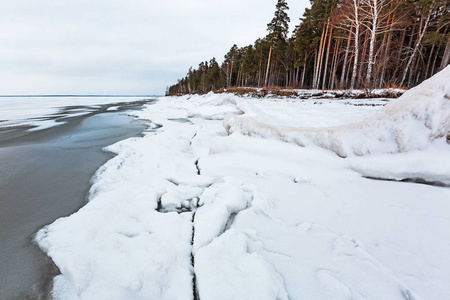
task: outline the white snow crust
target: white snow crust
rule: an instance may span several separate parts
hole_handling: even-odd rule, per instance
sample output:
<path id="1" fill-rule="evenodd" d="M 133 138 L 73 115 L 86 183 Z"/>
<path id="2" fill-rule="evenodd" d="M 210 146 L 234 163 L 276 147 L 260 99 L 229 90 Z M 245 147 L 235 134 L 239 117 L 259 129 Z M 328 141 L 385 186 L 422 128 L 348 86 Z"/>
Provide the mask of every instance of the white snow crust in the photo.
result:
<path id="1" fill-rule="evenodd" d="M 450 187 L 450 146 L 445 138 L 448 133 L 450 67 L 443 72 L 384 107 L 370 104 L 386 104 L 377 100 L 334 100 L 312 101 L 240 98 L 229 94 L 213 94 L 163 98 L 136 114 L 137 119 L 150 120 L 144 137 L 127 139 L 106 148 L 118 154 L 97 171 L 87 205 L 71 216 L 57 220 L 36 233 L 36 241 L 62 271 L 55 279 L 53 293 L 56 299 L 193 299 L 196 293 L 200 299 L 444 299 L 450 298 Z M 427 184 L 398 181 L 421 177 Z"/>
<path id="2" fill-rule="evenodd" d="M 435 76 L 403 94 L 397 101 L 379 110 L 376 114 L 361 121 L 342 125 L 322 128 L 312 127 L 295 127 L 282 125 L 274 119 L 264 116 L 260 119 L 253 116 L 252 111 L 246 108 L 242 109 L 243 115 L 229 114 L 224 118 L 224 125 L 228 133 L 239 131 L 244 134 L 251 135 L 257 135 L 265 137 L 276 137 L 289 142 L 294 142 L 302 146 L 313 144 L 329 149 L 344 157 L 351 155 L 362 155 L 374 153 L 394 153 L 426 148 L 430 142 L 436 139 L 449 137 L 450 121 L 450 68 L 448 67 Z"/>

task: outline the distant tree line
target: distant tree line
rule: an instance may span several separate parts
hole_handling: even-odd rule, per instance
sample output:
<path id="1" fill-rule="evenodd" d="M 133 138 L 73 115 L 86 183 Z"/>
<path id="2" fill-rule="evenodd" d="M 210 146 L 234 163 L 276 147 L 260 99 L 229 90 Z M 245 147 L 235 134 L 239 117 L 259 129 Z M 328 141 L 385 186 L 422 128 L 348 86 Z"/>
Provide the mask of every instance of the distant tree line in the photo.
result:
<path id="1" fill-rule="evenodd" d="M 172 86 L 168 87 L 168 94 L 185 93 L 201 93 L 225 87 L 255 86 L 259 87 L 268 86 L 322 89 L 339 89 L 399 87 L 412 87 L 431 76 L 448 65 L 450 60 L 450 0 L 310 0 L 311 8 L 305 10 L 300 23 L 295 29 L 291 37 L 288 37 L 288 6 L 285 0 L 277 0 L 274 17 L 267 27 L 268 34 L 251 45 L 240 48 L 233 44 L 220 67 L 215 58 L 207 62 L 202 62 L 197 69 L 190 69 L 187 75 Z"/>

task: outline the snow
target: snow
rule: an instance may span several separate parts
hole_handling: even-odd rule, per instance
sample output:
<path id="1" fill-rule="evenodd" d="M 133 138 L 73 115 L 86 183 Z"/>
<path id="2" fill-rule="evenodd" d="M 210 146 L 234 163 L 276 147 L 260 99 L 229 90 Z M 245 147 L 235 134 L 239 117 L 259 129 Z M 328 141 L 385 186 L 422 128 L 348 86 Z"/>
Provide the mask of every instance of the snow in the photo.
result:
<path id="1" fill-rule="evenodd" d="M 432 78 L 405 93 L 394 103 L 379 110 L 375 115 L 358 122 L 337 126 L 332 126 L 324 128 L 310 127 L 292 127 L 269 122 L 272 118 L 263 117 L 259 119 L 246 114 L 246 109 L 242 110 L 245 115 L 239 115 L 228 113 L 224 120 L 224 125 L 228 133 L 237 131 L 249 135 L 259 135 L 265 137 L 277 137 L 285 141 L 294 142 L 301 146 L 313 144 L 332 150 L 342 157 L 346 157 L 350 155 L 361 155 L 377 153 L 394 153 L 426 148 L 430 141 L 441 138 L 445 138 L 449 135 L 450 125 L 450 68 L 447 68 Z"/>
<path id="2" fill-rule="evenodd" d="M 448 142 L 449 107 L 450 68 L 383 107 L 370 104 L 386 104 L 377 100 L 313 100 L 261 99 L 243 98 L 228 94 L 213 94 L 163 98 L 134 115 L 150 124 L 143 137 L 124 140 L 106 149 L 118 154 L 98 170 L 94 178 L 88 204 L 73 215 L 58 220 L 40 230 L 35 238 L 39 245 L 54 261 L 62 273 L 55 278 L 53 292 L 56 299 L 194 299 L 194 293 L 202 299 L 444 299 L 450 296 L 450 238 L 450 146 Z M 397 181 L 420 178 L 430 184 Z"/>

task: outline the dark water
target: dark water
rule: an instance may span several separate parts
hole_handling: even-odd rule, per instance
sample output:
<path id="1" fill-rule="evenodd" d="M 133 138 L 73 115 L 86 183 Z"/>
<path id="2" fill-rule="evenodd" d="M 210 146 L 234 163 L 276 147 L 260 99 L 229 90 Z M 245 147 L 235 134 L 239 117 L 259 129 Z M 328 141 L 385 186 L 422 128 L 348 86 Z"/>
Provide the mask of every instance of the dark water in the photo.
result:
<path id="1" fill-rule="evenodd" d="M 51 261 L 33 242 L 33 236 L 39 229 L 61 217 L 72 214 L 85 204 L 87 193 L 90 187 L 90 179 L 97 169 L 114 155 L 101 151 L 103 147 L 132 136 L 138 136 L 145 128 L 144 124 L 135 121 L 123 112 L 140 108 L 149 100 L 129 103 L 101 105 L 87 115 L 80 117 L 71 117 L 66 113 L 75 108 L 78 112 L 81 107 L 68 107 L 64 113 L 51 116 L 56 120 L 68 122 L 66 124 L 45 130 L 30 133 L 23 128 L 0 130 L 0 299 L 48 299 L 53 276 L 59 272 Z M 120 106 L 118 111 L 106 111 L 111 106 Z"/>

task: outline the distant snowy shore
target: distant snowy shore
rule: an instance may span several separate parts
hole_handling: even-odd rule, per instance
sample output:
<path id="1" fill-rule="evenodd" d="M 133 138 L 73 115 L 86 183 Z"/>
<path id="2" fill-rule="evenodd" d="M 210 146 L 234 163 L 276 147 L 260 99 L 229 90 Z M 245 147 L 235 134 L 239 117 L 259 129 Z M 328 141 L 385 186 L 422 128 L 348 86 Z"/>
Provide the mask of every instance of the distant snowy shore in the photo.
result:
<path id="1" fill-rule="evenodd" d="M 62 273 L 55 278 L 53 293 L 56 299 L 370 299 L 446 299 L 450 294 L 450 238 L 450 66 L 443 71 L 398 99 L 333 100 L 259 99 L 224 93 L 162 98 L 136 114 L 137 119 L 148 120 L 148 129 L 141 138 L 130 138 L 106 148 L 118 154 L 97 171 L 88 204 L 73 215 L 58 220 L 38 232 L 35 238 L 39 245 L 53 260 Z"/>

